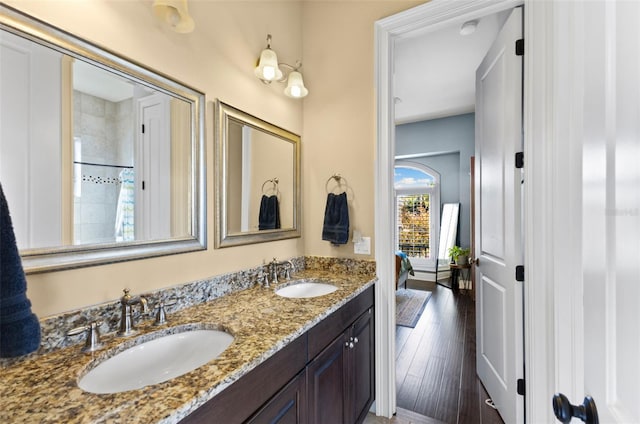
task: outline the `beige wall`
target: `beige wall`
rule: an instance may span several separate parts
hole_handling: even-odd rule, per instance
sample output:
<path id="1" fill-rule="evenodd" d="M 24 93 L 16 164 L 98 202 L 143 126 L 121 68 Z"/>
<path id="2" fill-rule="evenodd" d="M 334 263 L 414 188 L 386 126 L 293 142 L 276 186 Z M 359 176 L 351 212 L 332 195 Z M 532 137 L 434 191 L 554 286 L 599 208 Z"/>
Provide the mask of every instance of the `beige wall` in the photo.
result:
<path id="1" fill-rule="evenodd" d="M 35 313 L 41 317 L 118 298 L 124 286 L 137 293 L 178 284 L 257 265 L 274 256 L 284 258 L 305 254 L 326 256 L 353 257 L 353 244 L 335 248 L 320 239 L 326 195 L 324 182 L 335 172 L 342 174 L 349 183 L 352 227 L 373 238 L 374 224 L 374 155 L 375 151 L 374 58 L 373 22 L 421 3 L 398 1 L 319 1 L 247 2 L 189 1 L 189 7 L 196 23 L 196 31 L 187 35 L 173 33 L 153 18 L 150 1 L 8 0 L 7 4 L 79 36 L 110 48 L 199 89 L 207 94 L 207 202 L 208 250 L 204 251 L 81 269 L 28 276 L 28 293 Z M 302 135 L 303 238 L 213 250 L 213 104 L 215 98 Z M 311 94 L 301 102 L 284 97 L 280 84 L 263 85 L 252 75 L 256 60 L 264 45 L 267 32 L 273 35 L 273 46 L 281 61 L 292 64 L 300 57 L 304 62 L 303 73 Z"/>
<path id="2" fill-rule="evenodd" d="M 374 22 L 424 2 L 392 1 L 336 1 L 330 2 L 311 1 L 305 3 L 303 10 L 304 44 L 305 61 L 303 69 L 310 91 L 304 105 L 303 148 L 303 191 L 304 219 L 303 236 L 306 254 L 322 256 L 373 258 L 374 250 L 374 166 L 376 143 L 376 134 L 374 78 Z M 326 197 L 325 182 L 334 173 L 339 173 L 347 181 L 351 232 L 355 229 L 372 238 L 372 256 L 354 255 L 352 243 L 336 247 L 321 238 Z"/>

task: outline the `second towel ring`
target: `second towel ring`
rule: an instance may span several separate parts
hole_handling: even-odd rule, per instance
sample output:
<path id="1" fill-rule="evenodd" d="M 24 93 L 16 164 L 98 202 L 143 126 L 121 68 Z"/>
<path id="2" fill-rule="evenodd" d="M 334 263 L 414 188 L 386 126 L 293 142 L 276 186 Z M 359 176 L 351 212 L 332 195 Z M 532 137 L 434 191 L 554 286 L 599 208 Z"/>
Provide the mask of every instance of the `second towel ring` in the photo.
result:
<path id="1" fill-rule="evenodd" d="M 346 179 L 339 174 L 333 174 L 332 176 L 328 178 L 325 184 L 325 192 L 330 193 L 328 186 L 329 182 L 333 179 L 337 182 L 338 187 L 340 187 L 343 180 L 345 181 L 345 187 L 346 185 Z M 343 190 L 346 191 L 346 188 Z"/>
<path id="2" fill-rule="evenodd" d="M 278 187 L 279 179 L 276 177 L 274 177 L 274 178 L 266 180 L 262 185 L 262 186 L 261 190 L 264 195 L 264 189 L 266 184 L 268 183 L 272 183 L 273 185 L 272 189 L 276 194 L 278 191 Z"/>

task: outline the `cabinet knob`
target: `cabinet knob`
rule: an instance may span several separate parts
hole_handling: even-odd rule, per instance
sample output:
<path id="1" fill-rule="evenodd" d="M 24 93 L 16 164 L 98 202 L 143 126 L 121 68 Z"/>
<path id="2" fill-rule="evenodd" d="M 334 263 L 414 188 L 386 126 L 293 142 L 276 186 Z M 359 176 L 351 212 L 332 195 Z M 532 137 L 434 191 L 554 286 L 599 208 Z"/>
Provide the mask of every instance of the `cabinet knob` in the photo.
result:
<path id="1" fill-rule="evenodd" d="M 354 347 L 354 343 L 352 341 L 348 341 L 346 342 L 345 343 L 345 347 L 352 349 Z"/>

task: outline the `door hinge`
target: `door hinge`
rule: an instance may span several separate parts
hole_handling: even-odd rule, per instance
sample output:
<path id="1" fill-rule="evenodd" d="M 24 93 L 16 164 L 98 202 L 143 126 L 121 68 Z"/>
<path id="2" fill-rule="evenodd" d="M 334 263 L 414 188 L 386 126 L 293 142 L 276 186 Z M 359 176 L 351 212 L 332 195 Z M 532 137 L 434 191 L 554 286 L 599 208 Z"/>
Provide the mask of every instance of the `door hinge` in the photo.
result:
<path id="1" fill-rule="evenodd" d="M 524 166 L 524 153 L 522 152 L 519 152 L 515 153 L 515 167 L 518 169 L 522 169 Z"/>
<path id="2" fill-rule="evenodd" d="M 145 131 L 145 126 L 146 125 L 142 124 L 142 132 L 144 135 Z"/>
<path id="3" fill-rule="evenodd" d="M 145 190 L 145 181 L 142 181 L 142 190 Z"/>
<path id="4" fill-rule="evenodd" d="M 525 279 L 525 275 L 524 266 L 522 265 L 517 265 L 515 271 L 515 275 L 516 281 L 523 282 Z"/>
<path id="5" fill-rule="evenodd" d="M 524 54 L 524 39 L 517 39 L 515 43 L 515 52 L 516 56 L 523 56 Z"/>
<path id="6" fill-rule="evenodd" d="M 525 380 L 523 379 L 518 379 L 517 382 L 517 394 L 523 396 L 525 395 Z"/>

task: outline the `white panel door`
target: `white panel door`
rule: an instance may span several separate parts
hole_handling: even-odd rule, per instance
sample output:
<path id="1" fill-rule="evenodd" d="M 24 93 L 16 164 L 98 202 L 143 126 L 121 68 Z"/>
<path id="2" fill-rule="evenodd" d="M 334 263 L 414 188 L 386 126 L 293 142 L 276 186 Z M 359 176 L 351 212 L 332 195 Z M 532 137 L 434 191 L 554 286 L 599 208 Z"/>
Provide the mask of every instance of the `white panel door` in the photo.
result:
<path id="1" fill-rule="evenodd" d="M 522 264 L 523 254 L 521 240 L 521 170 L 515 168 L 514 154 L 522 150 L 522 56 L 515 56 L 515 41 L 522 38 L 522 8 L 515 8 L 476 72 L 476 194 L 477 204 L 476 213 L 477 303 L 477 372 L 506 424 L 524 421 L 524 398 L 517 394 L 517 380 L 523 377 L 523 336 L 522 283 L 515 280 L 515 267 Z"/>
<path id="2" fill-rule="evenodd" d="M 164 95 L 155 94 L 140 99 L 138 105 L 139 116 L 144 129 L 140 135 L 137 160 L 135 165 L 136 179 L 136 239 L 153 240 L 171 238 L 171 165 L 170 112 L 169 97 Z"/>
<path id="3" fill-rule="evenodd" d="M 640 2 L 594 2 L 585 4 L 585 27 L 592 28 L 585 40 L 585 82 L 588 90 L 585 94 L 585 129 L 583 161 L 583 236 L 584 316 L 585 394 L 591 394 L 598 403 L 601 423 L 640 423 L 640 391 L 637 386 L 640 379 L 640 92 Z"/>
<path id="4" fill-rule="evenodd" d="M 557 362 L 555 390 L 565 394 L 572 404 L 582 404 L 586 395 L 595 401 L 600 423 L 640 423 L 640 247 L 640 25 L 640 3 L 635 1 L 593 1 L 589 2 L 569 2 L 559 8 L 563 14 L 557 19 L 569 28 L 558 37 L 558 45 L 565 46 L 568 59 L 562 63 L 567 78 L 566 86 L 559 89 L 558 114 L 566 119 L 558 124 L 567 130 L 561 132 L 573 158 L 571 169 L 561 171 L 560 177 L 569 184 L 571 201 L 560 199 L 560 206 L 572 215 L 563 229 L 564 237 L 569 239 L 565 249 L 569 254 L 571 271 L 565 280 L 556 283 L 572 290 L 556 289 L 556 316 Z M 555 409 L 564 410 L 559 401 Z"/>
<path id="5" fill-rule="evenodd" d="M 61 130 L 61 53 L 2 30 L 0 34 L 0 179 L 10 210 L 18 247 L 22 249 L 58 246 L 62 244 L 62 157 Z"/>

